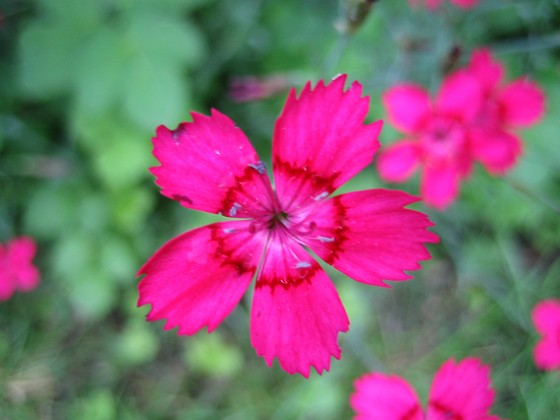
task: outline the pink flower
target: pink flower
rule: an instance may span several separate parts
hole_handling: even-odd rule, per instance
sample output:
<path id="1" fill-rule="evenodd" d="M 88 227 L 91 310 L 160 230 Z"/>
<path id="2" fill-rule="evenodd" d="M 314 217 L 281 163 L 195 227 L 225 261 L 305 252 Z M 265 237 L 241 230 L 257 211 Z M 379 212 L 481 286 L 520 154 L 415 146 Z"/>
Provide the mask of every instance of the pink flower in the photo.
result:
<path id="1" fill-rule="evenodd" d="M 39 284 L 40 277 L 38 269 L 33 265 L 32 260 L 36 253 L 36 245 L 33 239 L 26 237 L 15 238 L 5 245 L 0 244 L 0 301 L 8 300 L 17 290 L 24 292 L 32 290 Z"/>
<path id="2" fill-rule="evenodd" d="M 249 102 L 264 99 L 288 89 L 289 85 L 289 81 L 287 77 L 283 75 L 274 75 L 272 76 L 262 77 L 250 76 L 234 78 L 230 83 L 229 94 L 232 100 L 236 102 Z"/>
<path id="3" fill-rule="evenodd" d="M 555 370 L 560 369 L 560 299 L 550 299 L 539 302 L 533 310 L 532 315 L 533 322 L 537 331 L 542 335 L 542 339 L 536 346 L 534 350 L 534 359 L 537 367 L 544 370 Z"/>
<path id="4" fill-rule="evenodd" d="M 440 7 L 444 0 L 409 0 L 409 4 L 415 7 L 420 6 L 424 6 L 430 10 L 434 10 Z M 465 9 L 472 8 L 478 4 L 478 0 L 450 0 L 452 4 Z"/>
<path id="5" fill-rule="evenodd" d="M 389 119 L 405 135 L 404 139 L 386 148 L 379 157 L 378 164 L 381 177 L 389 182 L 402 182 L 408 178 L 421 166 L 421 194 L 427 204 L 439 209 L 443 209 L 453 202 L 459 192 L 459 182 L 470 174 L 473 161 L 470 151 L 470 139 L 472 123 L 479 112 L 482 98 L 482 91 L 476 79 L 465 73 L 457 73 L 446 78 L 435 101 L 431 102 L 428 92 L 421 87 L 413 84 L 402 84 L 389 89 L 383 96 Z"/>
<path id="6" fill-rule="evenodd" d="M 411 278 L 403 271 L 421 268 L 417 261 L 431 258 L 424 244 L 437 241 L 437 236 L 425 229 L 432 224 L 424 214 L 402 207 L 418 200 L 402 192 L 383 190 L 367 190 L 331 196 L 334 191 L 370 163 L 377 148 L 381 122 L 364 125 L 370 99 L 362 96 L 361 85 L 356 82 L 344 92 L 345 75 L 326 86 L 321 82 L 313 89 L 308 82 L 298 99 L 293 88 L 275 127 L 273 142 L 273 168 L 275 191 L 271 186 L 265 165 L 241 130 L 227 117 L 214 109 L 210 117 L 193 113 L 193 122 L 180 124 L 174 131 L 160 125 L 154 140 L 154 155 L 162 165 L 151 169 L 164 195 L 178 201 L 185 207 L 240 219 L 215 223 L 186 232 L 165 244 L 138 272 L 146 275 L 139 284 L 139 305 L 152 304 L 147 320 L 167 319 L 165 329 L 179 328 L 177 333 L 191 335 L 206 326 L 210 333 L 235 307 L 256 275 L 251 311 L 251 343 L 270 366 L 276 357 L 284 370 L 308 377 L 311 365 L 320 373 L 329 367 L 331 355 L 339 359 L 338 333 L 348 331 L 349 320 L 333 285 L 324 271 L 304 247 L 308 248 L 326 262 L 359 282 L 384 287 L 383 279 L 401 281 Z"/>
<path id="7" fill-rule="evenodd" d="M 376 372 L 362 376 L 355 381 L 356 392 L 351 396 L 350 403 L 357 415 L 354 419 L 363 420 L 403 420 L 420 420 L 424 419 L 433 420 L 456 419 L 470 420 L 499 419 L 488 413 L 493 403 L 494 397 L 494 392 L 490 387 L 490 369 L 475 358 L 467 358 L 458 363 L 451 359 L 443 364 L 434 377 L 429 394 L 427 410 L 423 412 L 417 395 L 412 387 L 403 379 L 395 375 L 387 375 Z"/>
<path id="8" fill-rule="evenodd" d="M 515 129 L 527 127 L 534 124 L 540 120 L 544 113 L 544 94 L 537 85 L 524 77 L 502 84 L 504 70 L 502 65 L 493 58 L 489 50 L 481 49 L 473 52 L 469 66 L 463 71 L 477 78 L 483 89 L 483 98 L 482 105 L 475 120 L 475 128 L 471 134 L 473 157 L 481 162 L 490 173 L 501 175 L 513 167 L 522 151 L 522 142 L 515 133 Z"/>

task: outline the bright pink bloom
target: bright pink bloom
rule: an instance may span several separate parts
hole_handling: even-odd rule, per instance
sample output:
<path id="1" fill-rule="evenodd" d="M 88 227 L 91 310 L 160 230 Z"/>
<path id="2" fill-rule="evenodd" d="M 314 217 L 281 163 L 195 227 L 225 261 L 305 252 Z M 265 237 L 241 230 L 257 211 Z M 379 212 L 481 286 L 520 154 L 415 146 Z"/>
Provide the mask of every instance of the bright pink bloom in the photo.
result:
<path id="1" fill-rule="evenodd" d="M 38 269 L 33 265 L 32 260 L 36 253 L 36 245 L 33 239 L 26 237 L 15 238 L 5 245 L 0 244 L 0 301 L 8 300 L 16 291 L 26 292 L 35 289 L 39 283 L 40 277 Z"/>
<path id="2" fill-rule="evenodd" d="M 382 151 L 378 162 L 381 178 L 391 182 L 402 182 L 409 178 L 418 167 L 422 166 L 421 187 L 421 194 L 428 205 L 441 209 L 449 205 L 457 197 L 460 181 L 469 174 L 473 163 L 470 151 L 470 128 L 474 118 L 478 115 L 482 97 L 482 91 L 476 79 L 468 74 L 458 73 L 445 79 L 434 103 L 431 102 L 428 92 L 421 87 L 411 84 L 402 84 L 389 89 L 382 97 L 388 112 L 389 120 L 406 135 L 402 141 L 389 146 Z"/>
<path id="3" fill-rule="evenodd" d="M 542 301 L 533 309 L 532 316 L 533 322 L 537 331 L 542 335 L 542 338 L 536 346 L 534 350 L 534 359 L 537 367 L 544 370 L 556 370 L 560 369 L 560 299 L 550 299 Z"/>
<path id="4" fill-rule="evenodd" d="M 325 261 L 357 281 L 384 287 L 383 279 L 400 281 L 411 278 L 403 271 L 421 268 L 417 261 L 431 258 L 423 243 L 437 241 L 437 236 L 425 229 L 432 224 L 424 214 L 403 207 L 418 200 L 402 191 L 368 190 L 330 196 L 334 191 L 370 163 L 377 148 L 381 122 L 364 125 L 370 99 L 362 96 L 361 85 L 356 82 L 344 92 L 345 75 L 326 86 L 321 81 L 313 90 L 309 82 L 298 97 L 293 89 L 275 126 L 273 142 L 273 167 L 275 190 L 271 186 L 265 165 L 241 130 L 226 116 L 213 109 L 211 117 L 193 113 L 193 122 L 180 124 L 174 131 L 160 125 L 154 140 L 154 155 L 162 165 L 151 169 L 163 194 L 189 208 L 241 219 L 216 223 L 189 231 L 166 243 L 138 272 L 146 275 L 139 284 L 139 305 L 152 304 L 147 320 L 167 319 L 165 329 L 179 328 L 178 334 L 193 334 L 205 327 L 211 332 L 235 307 L 256 274 L 251 315 L 251 343 L 270 366 L 276 357 L 284 370 L 308 377 L 311 365 L 320 373 L 329 367 L 331 355 L 340 358 L 337 334 L 348 330 L 349 320 L 333 285 L 321 267 L 303 247 L 308 248 Z"/>
<path id="5" fill-rule="evenodd" d="M 409 4 L 415 7 L 419 6 L 423 6 L 431 10 L 434 10 L 440 7 L 444 0 L 409 0 Z M 477 5 L 479 0 L 450 0 L 451 3 L 459 7 L 467 9 L 473 7 Z"/>
<path id="6" fill-rule="evenodd" d="M 430 390 L 427 409 L 424 414 L 415 390 L 403 379 L 395 375 L 387 375 L 376 372 L 365 375 L 355 381 L 356 392 L 351 396 L 350 403 L 357 415 L 355 418 L 359 420 L 420 420 L 424 419 L 433 420 L 456 419 L 470 420 L 499 419 L 488 413 L 493 403 L 494 397 L 494 392 L 490 387 L 490 369 L 475 358 L 467 358 L 458 363 L 451 359 L 444 363 L 435 375 Z"/>
<path id="7" fill-rule="evenodd" d="M 475 120 L 475 128 L 472 134 L 472 151 L 474 158 L 480 161 L 490 173 L 501 175 L 513 167 L 522 151 L 522 142 L 515 133 L 516 129 L 533 125 L 541 119 L 544 113 L 544 94 L 536 84 L 524 78 L 520 78 L 502 85 L 504 70 L 502 65 L 494 59 L 489 50 L 481 49 L 473 52 L 469 66 L 462 71 L 476 77 L 483 89 L 483 98 L 482 105 Z"/>

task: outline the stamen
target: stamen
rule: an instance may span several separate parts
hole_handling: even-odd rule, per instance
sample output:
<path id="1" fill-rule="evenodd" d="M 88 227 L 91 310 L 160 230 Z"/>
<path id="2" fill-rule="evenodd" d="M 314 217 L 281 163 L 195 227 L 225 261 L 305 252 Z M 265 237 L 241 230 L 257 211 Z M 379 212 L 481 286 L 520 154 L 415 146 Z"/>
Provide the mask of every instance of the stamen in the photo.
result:
<path id="1" fill-rule="evenodd" d="M 327 243 L 334 242 L 334 238 L 331 237 L 317 236 L 317 238 L 320 242 L 325 243 Z"/>
<path id="2" fill-rule="evenodd" d="M 236 217 L 235 216 L 240 208 L 241 208 L 241 205 L 239 203 L 235 202 L 232 207 L 229 211 L 229 215 L 232 217 Z"/>
<path id="3" fill-rule="evenodd" d="M 323 192 L 316 196 L 314 198 L 315 201 L 318 201 L 322 199 L 327 197 L 330 194 L 326 191 Z"/>
<path id="4" fill-rule="evenodd" d="M 223 232 L 227 234 L 234 233 L 237 231 L 235 228 L 223 228 Z"/>
<path id="5" fill-rule="evenodd" d="M 264 162 L 260 161 L 256 164 L 249 164 L 248 166 L 256 170 L 261 175 L 266 173 L 266 166 Z"/>
<path id="6" fill-rule="evenodd" d="M 296 264 L 295 268 L 307 268 L 311 267 L 311 263 L 304 261 L 298 261 Z"/>

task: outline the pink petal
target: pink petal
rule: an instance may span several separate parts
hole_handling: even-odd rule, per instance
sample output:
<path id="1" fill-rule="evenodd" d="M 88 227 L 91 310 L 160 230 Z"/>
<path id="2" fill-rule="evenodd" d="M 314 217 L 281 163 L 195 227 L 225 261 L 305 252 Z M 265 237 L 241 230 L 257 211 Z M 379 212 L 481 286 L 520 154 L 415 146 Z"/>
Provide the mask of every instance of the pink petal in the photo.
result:
<path id="1" fill-rule="evenodd" d="M 37 247 L 35 241 L 29 237 L 20 237 L 12 240 L 7 247 L 8 257 L 10 261 L 12 273 L 17 289 L 21 291 L 28 291 L 32 290 L 38 286 L 40 278 L 39 270 L 33 265 L 32 261 L 36 253 Z"/>
<path id="2" fill-rule="evenodd" d="M 471 73 L 481 84 L 485 92 L 489 95 L 493 89 L 497 87 L 503 76 L 504 70 L 500 62 L 494 59 L 489 49 L 484 48 L 473 51 L 467 71 Z"/>
<path id="3" fill-rule="evenodd" d="M 560 299 L 548 299 L 540 302 L 536 305 L 532 312 L 532 319 L 537 331 L 542 334 L 552 334 L 560 332 L 559 330 L 560 326 Z"/>
<path id="4" fill-rule="evenodd" d="M 533 355 L 535 364 L 539 369 L 546 370 L 560 370 L 560 326 L 558 331 L 555 336 L 554 335 L 546 336 L 539 341 L 535 347 Z"/>
<path id="5" fill-rule="evenodd" d="M 483 419 L 487 418 L 494 399 L 494 392 L 490 386 L 490 367 L 483 365 L 477 358 L 467 358 L 458 363 L 451 359 L 444 363 L 435 375 L 430 391 L 427 412 L 427 419 L 432 420 L 441 420 L 453 418 L 472 419 Z"/>
<path id="6" fill-rule="evenodd" d="M 395 375 L 385 375 L 381 373 L 376 372 L 359 377 L 354 383 L 355 393 L 351 396 L 350 405 L 357 414 L 353 419 L 357 420 L 423 420 L 423 415 L 422 410 L 417 396 L 413 388 L 403 379 Z"/>
<path id="7" fill-rule="evenodd" d="M 522 144 L 519 138 L 512 134 L 501 130 L 484 130 L 473 130 L 471 133 L 471 150 L 474 158 L 480 161 L 491 174 L 502 175 L 514 166 L 522 152 Z"/>
<path id="8" fill-rule="evenodd" d="M 556 299 L 549 299 L 540 302 L 533 310 L 532 315 L 533 322 L 537 331 L 544 336 L 537 344 L 534 350 L 534 357 L 536 366 L 541 369 L 546 370 L 560 369 L 560 300 Z"/>
<path id="9" fill-rule="evenodd" d="M 151 172 L 157 177 L 156 182 L 162 189 L 162 194 L 179 201 L 184 207 L 220 214 L 231 217 L 255 217 L 268 212 L 274 207 L 270 183 L 266 173 L 266 168 L 243 133 L 229 118 L 213 109 L 211 117 L 193 113 L 193 123 L 181 123 L 175 131 L 162 126 L 158 127 L 153 141 L 154 147 L 153 153 L 162 166 L 151 168 Z"/>
<path id="10" fill-rule="evenodd" d="M 534 124 L 540 120 L 544 114 L 545 100 L 544 94 L 540 88 L 534 83 L 525 78 L 521 78 L 510 83 L 500 90 L 496 98 L 501 107 L 502 114 L 502 118 L 505 124 L 517 127 L 525 127 Z"/>
<path id="11" fill-rule="evenodd" d="M 472 121 L 479 111 L 482 104 L 482 91 L 480 83 L 472 76 L 464 71 L 459 71 L 445 78 L 443 82 L 437 99 L 435 108 L 438 114 L 456 118 L 459 121 L 465 123 Z"/>
<path id="12" fill-rule="evenodd" d="M 442 210 L 451 204 L 457 197 L 459 189 L 459 183 L 461 178 L 459 169 L 451 165 L 432 166 L 426 165 L 423 171 L 421 181 L 421 194 L 423 199 L 426 204 L 437 209 Z"/>
<path id="13" fill-rule="evenodd" d="M 431 258 L 424 244 L 428 242 L 437 242 L 439 237 L 425 229 L 433 225 L 425 214 L 403 207 L 419 200 L 403 192 L 378 189 L 347 193 L 336 196 L 320 204 L 314 213 L 304 221 L 310 226 L 308 235 L 302 239 L 321 258 L 356 281 L 383 287 L 388 287 L 382 280 L 406 280 L 412 278 L 404 270 L 415 270 L 421 268 L 419 261 Z"/>
<path id="14" fill-rule="evenodd" d="M 401 182 L 407 180 L 414 172 L 420 164 L 421 152 L 419 145 L 415 141 L 403 140 L 389 146 L 383 149 L 380 154 L 377 163 L 380 175 L 384 180 L 391 182 Z"/>
<path id="15" fill-rule="evenodd" d="M 431 113 L 431 103 L 429 95 L 427 91 L 421 87 L 413 84 L 401 84 L 391 88 L 383 94 L 383 102 L 387 110 L 389 121 L 400 130 L 405 133 L 415 133 L 419 131 Z"/>
<path id="16" fill-rule="evenodd" d="M 138 274 L 146 274 L 139 284 L 139 296 L 138 307 L 149 303 L 153 306 L 147 318 L 150 322 L 166 318 L 165 330 L 179 327 L 178 333 L 191 335 L 207 325 L 209 333 L 235 308 L 251 281 L 262 252 L 264 240 L 260 237 L 259 232 L 255 234 L 250 221 L 216 223 L 189 231 L 171 240 L 158 250 L 140 270 Z"/>
<path id="17" fill-rule="evenodd" d="M 294 89 L 290 93 L 282 113 L 275 126 L 273 145 L 273 165 L 277 192 L 284 211 L 292 212 L 327 196 L 369 164 L 379 146 L 378 137 L 382 125 L 381 121 L 367 125 L 363 124 L 369 109 L 369 97 L 362 97 L 362 86 L 355 81 L 347 91 L 343 90 L 346 76 L 338 76 L 326 87 L 322 81 L 313 89 L 307 84 L 297 99 Z"/>
<path id="18" fill-rule="evenodd" d="M 11 263 L 8 257 L 7 247 L 5 247 L 0 243 L 0 301 L 4 301 L 9 299 L 15 293 L 16 285 L 15 280 L 12 274 Z"/>
<path id="19" fill-rule="evenodd" d="M 310 368 L 314 367 L 319 374 L 329 369 L 331 356 L 340 359 L 341 352 L 337 342 L 338 333 L 347 331 L 349 327 L 349 320 L 333 285 L 322 269 L 301 246 L 283 232 L 277 231 L 272 234 L 264 263 L 256 285 L 253 301 L 251 317 L 251 341 L 258 355 L 263 357 L 268 365 L 272 365 L 274 358 L 278 358 L 281 367 L 290 374 L 299 373 L 305 377 L 309 376 Z"/>

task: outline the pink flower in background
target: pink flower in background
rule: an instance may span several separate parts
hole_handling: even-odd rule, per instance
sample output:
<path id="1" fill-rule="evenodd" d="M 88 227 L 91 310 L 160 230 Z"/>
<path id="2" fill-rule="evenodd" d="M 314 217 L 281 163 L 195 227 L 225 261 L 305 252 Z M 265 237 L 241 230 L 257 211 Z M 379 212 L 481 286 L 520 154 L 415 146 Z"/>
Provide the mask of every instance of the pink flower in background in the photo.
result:
<path id="1" fill-rule="evenodd" d="M 409 4 L 415 7 L 419 6 L 423 6 L 431 10 L 434 10 L 440 7 L 444 0 L 409 0 Z M 459 7 L 467 9 L 473 7 L 477 5 L 479 0 L 450 0 L 451 3 Z"/>
<path id="2" fill-rule="evenodd" d="M 414 390 L 406 381 L 395 375 L 387 375 L 376 372 L 365 375 L 355 381 L 355 393 L 351 396 L 350 403 L 356 414 L 355 420 L 420 420 L 424 419 L 433 420 L 458 419 L 469 420 L 494 419 L 499 418 L 488 414 L 494 399 L 494 392 L 490 386 L 490 367 L 481 364 L 477 358 L 468 358 L 456 363 L 452 358 L 442 365 L 434 377 L 429 394 L 427 409 L 424 411 Z"/>
<path id="3" fill-rule="evenodd" d="M 453 202 L 458 193 L 460 181 L 469 175 L 473 162 L 469 144 L 472 124 L 480 109 L 482 97 L 482 91 L 476 78 L 464 73 L 457 73 L 445 79 L 435 101 L 431 101 L 428 92 L 421 87 L 413 84 L 402 84 L 389 89 L 383 96 L 383 101 L 387 109 L 389 119 L 404 135 L 404 139 L 385 148 L 379 156 L 378 166 L 382 179 L 392 182 L 404 182 L 420 167 L 421 171 L 421 194 L 427 204 L 439 209 L 443 209 Z"/>
<path id="4" fill-rule="evenodd" d="M 35 289 L 39 283 L 40 277 L 38 269 L 33 265 L 32 261 L 36 253 L 36 245 L 34 240 L 28 237 L 19 237 L 13 239 L 5 245 L 0 244 L 0 301 L 7 300 L 17 291 L 25 292 Z"/>
<path id="5" fill-rule="evenodd" d="M 537 331 L 542 335 L 542 339 L 537 344 L 534 350 L 534 359 L 537 367 L 544 370 L 556 370 L 560 369 L 560 299 L 550 299 L 539 302 L 533 310 L 532 315 L 533 322 Z"/>
<path id="6" fill-rule="evenodd" d="M 322 268 L 304 248 L 308 248 L 326 262 L 359 282 L 384 287 L 384 279 L 402 281 L 412 277 L 403 271 L 421 268 L 417 261 L 431 258 L 424 243 L 437 241 L 437 236 L 425 229 L 432 224 L 424 214 L 403 207 L 418 200 L 402 191 L 366 190 L 330 196 L 342 185 L 370 163 L 377 148 L 381 122 L 363 124 L 369 109 L 369 97 L 362 97 L 361 85 L 356 82 L 344 92 L 345 76 L 339 76 L 326 87 L 322 81 L 313 89 L 308 82 L 298 99 L 292 89 L 274 130 L 272 158 L 275 190 L 271 186 L 265 165 L 241 130 L 226 116 L 213 109 L 211 117 L 193 113 L 193 122 L 180 124 L 174 131 L 160 125 L 154 140 L 154 155 L 162 165 L 151 169 L 164 195 L 178 201 L 185 207 L 243 220 L 220 222 L 188 231 L 165 244 L 138 272 L 146 275 L 139 284 L 139 305 L 152 304 L 147 320 L 167 319 L 165 329 L 179 328 L 178 333 L 191 335 L 205 327 L 211 332 L 235 307 L 256 275 L 251 312 L 251 343 L 270 366 L 276 357 L 284 370 L 308 377 L 312 365 L 318 373 L 329 368 L 331 355 L 339 359 L 338 333 L 349 330 L 349 320 L 333 285 Z"/>
<path id="7" fill-rule="evenodd" d="M 229 87 L 229 94 L 232 100 L 236 102 L 247 102 L 259 100 L 267 98 L 288 89 L 290 84 L 287 76 L 281 75 L 271 75 L 273 76 L 258 77 L 254 76 L 238 77 L 232 80 Z"/>
<path id="8" fill-rule="evenodd" d="M 461 71 L 476 77 L 483 89 L 483 101 L 475 122 L 475 128 L 472 133 L 472 148 L 474 158 L 480 161 L 490 173 L 501 175 L 513 167 L 522 151 L 522 143 L 514 130 L 532 125 L 541 119 L 544 113 L 544 94 L 536 84 L 523 77 L 504 84 L 502 82 L 504 70 L 502 64 L 495 60 L 488 49 L 481 49 L 473 52 L 470 63 L 466 69 Z"/>

